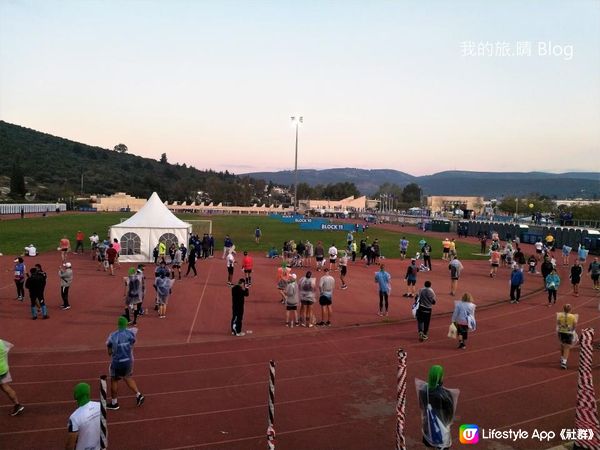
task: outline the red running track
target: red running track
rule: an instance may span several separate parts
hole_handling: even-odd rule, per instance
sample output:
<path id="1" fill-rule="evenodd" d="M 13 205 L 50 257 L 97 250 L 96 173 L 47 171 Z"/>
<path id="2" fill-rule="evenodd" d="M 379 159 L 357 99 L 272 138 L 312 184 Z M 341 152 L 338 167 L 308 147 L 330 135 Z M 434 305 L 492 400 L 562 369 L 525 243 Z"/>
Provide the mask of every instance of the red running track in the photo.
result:
<path id="1" fill-rule="evenodd" d="M 449 280 L 445 262 L 435 261 L 433 272 L 419 275 L 419 285 L 430 278 L 439 298 L 428 342 L 418 343 L 409 300 L 402 297 L 406 261 L 390 260 L 385 262 L 394 279 L 389 318 L 378 317 L 374 269 L 359 262 L 349 268 L 349 289 L 335 291 L 333 327 L 326 329 L 286 328 L 275 285 L 275 262 L 257 256 L 252 292 L 246 307 L 245 328 L 254 332 L 241 339 L 229 335 L 230 295 L 225 282 L 225 264 L 220 258 L 199 262 L 199 278 L 176 281 L 167 319 L 159 320 L 151 313 L 140 320 L 134 377 L 148 400 L 138 409 L 132 395 L 121 388 L 121 410 L 108 413 L 110 449 L 253 449 L 266 447 L 268 360 L 277 362 L 276 408 L 277 449 L 392 449 L 395 439 L 396 350 L 403 347 L 408 353 L 407 446 L 420 449 L 420 423 L 413 384 L 414 377 L 425 378 L 430 364 L 441 363 L 446 369 L 445 385 L 461 389 L 453 435 L 458 445 L 458 425 L 471 422 L 485 428 L 559 431 L 574 425 L 577 351 L 572 352 L 568 371 L 561 371 L 553 316 L 566 301 L 574 304 L 582 326 L 598 326 L 597 293 L 591 289 L 589 278 L 584 280 L 579 298 L 572 297 L 565 270 L 561 267 L 563 282 L 556 307 L 547 308 L 539 274 L 526 277 L 525 297 L 519 305 L 507 304 L 509 269 L 502 269 L 497 279 L 489 279 L 487 262 L 467 261 L 458 291 L 471 291 L 478 306 L 478 331 L 470 336 L 467 351 L 459 351 L 446 334 L 454 298 L 448 294 Z M 108 359 L 103 344 L 121 311 L 123 266 L 115 278 L 99 271 L 88 257 L 72 256 L 76 279 L 71 293 L 73 310 L 58 310 L 57 254 L 47 254 L 35 259 L 51 274 L 46 296 L 52 319 L 31 321 L 27 306 L 14 300 L 10 269 L 0 273 L 0 305 L 1 337 L 16 344 L 10 358 L 13 385 L 27 409 L 22 416 L 0 420 L 0 449 L 60 449 L 64 442 L 66 420 L 76 405 L 71 399 L 73 386 L 84 379 L 97 386 L 97 377 L 107 371 Z M 549 443 L 532 441 L 480 441 L 479 449 L 543 449 L 560 442 L 556 439 Z M 6 398 L 0 399 L 0 415 L 5 418 L 10 408 Z M 11 269 L 11 259 L 2 256 L 0 267 Z"/>

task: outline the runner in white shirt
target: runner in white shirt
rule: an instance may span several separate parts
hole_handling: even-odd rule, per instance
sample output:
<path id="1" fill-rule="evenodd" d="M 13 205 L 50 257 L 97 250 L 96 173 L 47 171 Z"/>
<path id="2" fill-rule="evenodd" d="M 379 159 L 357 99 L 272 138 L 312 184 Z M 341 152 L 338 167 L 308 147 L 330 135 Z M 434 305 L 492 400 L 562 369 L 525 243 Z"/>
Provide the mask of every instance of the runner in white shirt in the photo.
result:
<path id="1" fill-rule="evenodd" d="M 74 397 L 77 402 L 78 407 L 71 415 L 68 422 L 68 433 L 65 448 L 67 450 L 101 450 L 100 435 L 101 429 L 100 425 L 101 413 L 99 402 L 90 401 L 90 386 L 86 383 L 79 383 L 74 390 Z"/>
<path id="2" fill-rule="evenodd" d="M 335 271 L 336 269 L 337 271 L 336 266 L 338 251 L 334 244 L 332 242 L 332 244 L 328 251 L 330 266 L 330 271 Z"/>
<path id="3" fill-rule="evenodd" d="M 232 280 L 233 278 L 235 260 L 235 256 L 236 252 L 234 251 L 230 251 L 227 255 L 226 260 L 226 264 L 228 275 L 228 279 L 227 283 L 230 287 L 233 286 Z"/>

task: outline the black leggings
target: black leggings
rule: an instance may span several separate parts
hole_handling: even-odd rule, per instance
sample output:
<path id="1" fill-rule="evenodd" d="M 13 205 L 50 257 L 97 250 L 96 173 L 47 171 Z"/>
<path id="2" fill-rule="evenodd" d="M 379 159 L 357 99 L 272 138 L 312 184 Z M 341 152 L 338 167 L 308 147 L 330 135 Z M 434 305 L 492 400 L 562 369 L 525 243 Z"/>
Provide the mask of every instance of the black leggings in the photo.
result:
<path id="1" fill-rule="evenodd" d="M 379 291 L 379 307 L 380 311 L 384 311 L 383 307 L 385 303 L 385 311 L 388 311 L 388 293 L 383 291 Z"/>
<path id="2" fill-rule="evenodd" d="M 548 289 L 548 302 L 550 303 L 554 303 L 556 302 L 557 294 L 557 290 L 555 289 Z"/>
<path id="3" fill-rule="evenodd" d="M 428 334 L 429 326 L 432 312 L 431 309 L 426 309 L 418 308 L 416 316 L 418 327 L 418 331 L 426 335 Z"/>
<path id="4" fill-rule="evenodd" d="M 190 271 L 193 271 L 195 276 L 196 274 L 197 276 L 197 271 L 195 266 L 195 262 L 193 263 L 189 263 L 188 261 L 188 268 L 186 274 L 186 276 L 189 275 Z"/>
<path id="5" fill-rule="evenodd" d="M 17 280 L 15 280 L 15 283 L 17 291 L 17 296 L 20 298 L 24 298 L 25 294 L 24 285 L 24 279 L 23 281 Z"/>
<path id="6" fill-rule="evenodd" d="M 431 257 L 426 255 L 423 256 L 424 265 L 430 269 L 431 271 L 432 267 L 431 262 Z"/>

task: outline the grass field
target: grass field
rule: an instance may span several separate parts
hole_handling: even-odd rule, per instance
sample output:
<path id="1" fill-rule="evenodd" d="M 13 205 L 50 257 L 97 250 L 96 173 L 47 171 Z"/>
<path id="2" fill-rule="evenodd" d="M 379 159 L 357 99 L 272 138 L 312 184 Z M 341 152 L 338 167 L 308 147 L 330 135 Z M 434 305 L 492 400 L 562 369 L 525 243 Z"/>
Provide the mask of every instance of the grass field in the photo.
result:
<path id="1" fill-rule="evenodd" d="M 95 231 L 102 237 L 106 236 L 111 226 L 130 216 L 128 213 L 82 213 L 80 214 L 63 214 L 22 219 L 4 220 L 0 222 L 0 252 L 7 254 L 22 254 L 25 246 L 33 243 L 41 252 L 55 250 L 62 236 L 67 235 L 74 248 L 76 231 L 81 230 L 86 234 L 85 244 L 89 249 L 87 237 Z M 259 251 L 267 251 L 271 244 L 281 249 L 284 241 L 289 239 L 300 240 L 308 239 L 315 244 L 320 239 L 326 247 L 333 243 L 340 248 L 345 245 L 347 232 L 335 231 L 301 231 L 298 225 L 282 223 L 275 219 L 261 216 L 234 216 L 230 215 L 205 217 L 189 214 L 177 215 L 183 220 L 210 219 L 212 223 L 217 249 L 221 247 L 222 239 L 227 233 L 231 236 L 238 250 Z M 409 254 L 413 255 L 417 248 L 417 242 L 422 238 L 429 239 L 433 249 L 433 257 L 441 257 L 441 246 L 438 238 L 432 239 L 430 235 L 419 234 L 415 227 L 406 227 L 397 233 L 375 228 L 368 229 L 366 233 L 360 232 L 354 235 L 358 242 L 368 236 L 369 242 L 375 238 L 379 239 L 382 254 L 388 257 L 399 257 L 398 243 L 402 234 L 410 241 Z M 456 246 L 460 259 L 482 259 L 482 256 L 472 255 L 479 251 L 479 246 L 459 241 Z M 254 243 L 254 230 L 258 225 L 262 231 L 261 244 Z"/>

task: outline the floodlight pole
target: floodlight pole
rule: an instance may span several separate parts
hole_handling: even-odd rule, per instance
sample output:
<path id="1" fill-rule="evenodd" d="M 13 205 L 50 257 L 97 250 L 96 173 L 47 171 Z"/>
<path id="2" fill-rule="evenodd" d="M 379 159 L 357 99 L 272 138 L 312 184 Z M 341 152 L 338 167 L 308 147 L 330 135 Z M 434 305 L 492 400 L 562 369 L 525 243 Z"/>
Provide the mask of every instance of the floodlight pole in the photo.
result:
<path id="1" fill-rule="evenodd" d="M 295 155 L 294 178 L 294 212 L 297 213 L 298 209 L 298 144 L 299 124 L 303 122 L 303 117 L 301 116 L 298 117 L 292 116 L 291 119 L 295 124 Z"/>

